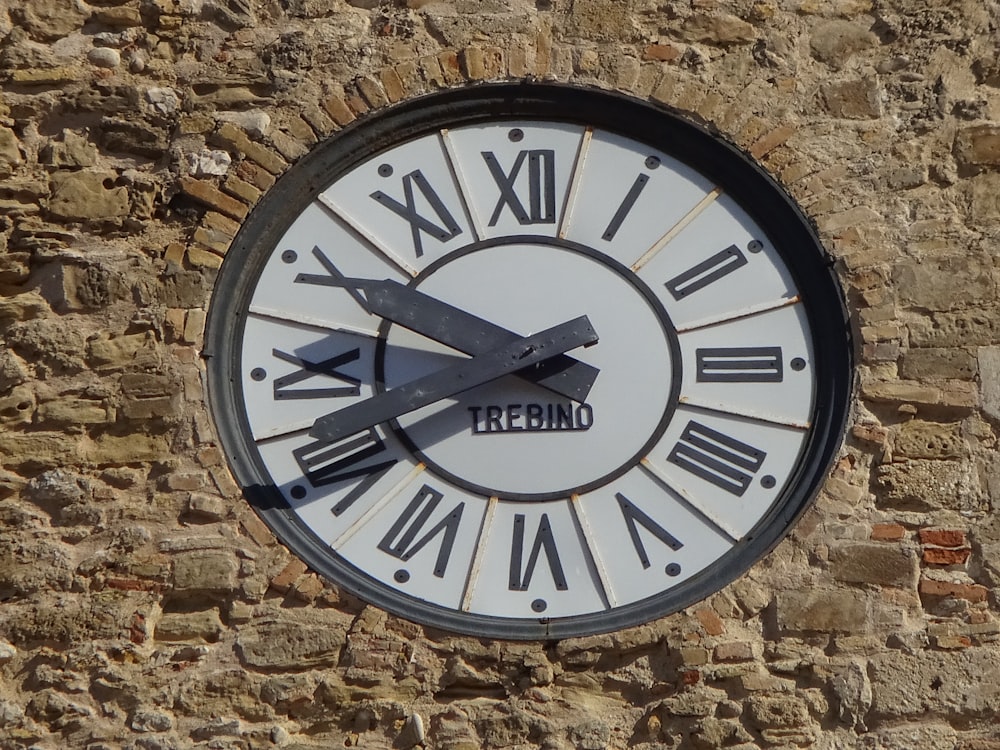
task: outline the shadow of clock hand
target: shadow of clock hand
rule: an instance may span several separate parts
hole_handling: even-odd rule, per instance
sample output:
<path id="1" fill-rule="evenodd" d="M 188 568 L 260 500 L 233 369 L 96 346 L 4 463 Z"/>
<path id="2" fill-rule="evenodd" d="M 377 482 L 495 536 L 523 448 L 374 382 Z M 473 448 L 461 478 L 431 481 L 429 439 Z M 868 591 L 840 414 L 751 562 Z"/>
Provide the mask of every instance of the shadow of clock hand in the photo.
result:
<path id="1" fill-rule="evenodd" d="M 296 280 L 344 288 L 351 291 L 360 304 L 369 312 L 466 354 L 475 356 L 520 339 L 518 334 L 391 279 L 382 280 L 338 277 L 315 277 L 302 273 Z M 568 356 L 560 354 L 516 373 L 520 377 L 569 399 L 581 402 L 585 400 L 599 372 L 597 368 Z M 363 302 L 358 292 L 364 292 Z"/>
<path id="2" fill-rule="evenodd" d="M 470 389 L 547 361 L 579 346 L 590 346 L 598 341 L 598 336 L 585 315 L 534 335 L 523 337 L 481 353 L 469 359 L 442 369 L 317 419 L 309 434 L 318 439 L 333 442 Z"/>

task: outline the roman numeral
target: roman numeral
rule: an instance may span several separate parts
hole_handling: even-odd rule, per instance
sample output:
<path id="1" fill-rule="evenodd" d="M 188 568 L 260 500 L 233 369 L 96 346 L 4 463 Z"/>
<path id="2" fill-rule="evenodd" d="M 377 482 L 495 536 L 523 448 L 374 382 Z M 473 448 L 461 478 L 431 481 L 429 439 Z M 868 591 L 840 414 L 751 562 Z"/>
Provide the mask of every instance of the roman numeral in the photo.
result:
<path id="1" fill-rule="evenodd" d="M 360 379 L 337 371 L 337 367 L 358 360 L 360 356 L 360 350 L 356 348 L 319 362 L 314 362 L 274 349 L 272 351 L 273 356 L 297 366 L 300 371 L 275 379 L 273 386 L 273 395 L 276 400 L 324 398 L 334 397 L 357 396 L 360 392 Z M 350 385 L 344 386 L 317 388 L 291 388 L 291 386 L 317 376 L 324 376 L 334 378 Z"/>
<path id="2" fill-rule="evenodd" d="M 443 498 L 443 494 L 425 484 L 417 493 L 377 546 L 381 550 L 403 561 L 408 561 L 436 537 L 442 535 L 433 573 L 435 577 L 443 578 L 453 548 L 464 509 L 465 503 L 461 502 L 418 540 L 414 541 L 427 524 Z"/>
<path id="3" fill-rule="evenodd" d="M 365 311 L 371 314 L 371 310 L 367 301 L 358 290 L 345 283 L 345 277 L 317 245 L 313 247 L 313 254 L 328 273 L 327 275 L 299 273 L 296 277 L 294 282 L 341 288 L 348 292 Z"/>
<path id="4" fill-rule="evenodd" d="M 544 551 L 549 569 L 558 590 L 567 590 L 568 586 L 555 542 L 548 515 L 543 513 L 528 557 L 527 566 L 522 566 L 524 550 L 526 516 L 522 514 L 515 514 L 513 529 L 511 559 L 509 573 L 509 589 L 513 591 L 525 591 L 529 588 L 540 554 Z"/>
<path id="5" fill-rule="evenodd" d="M 521 225 L 555 223 L 556 217 L 555 172 L 555 151 L 550 149 L 540 150 L 520 150 L 509 173 L 505 173 L 492 151 L 481 153 L 500 192 L 500 195 L 488 225 L 495 227 L 504 208 L 508 207 Z M 528 210 L 526 210 L 516 192 L 514 184 L 527 157 L 528 164 Z"/>
<path id="6" fill-rule="evenodd" d="M 766 457 L 765 452 L 694 421 L 689 421 L 682 433 L 680 441 L 676 444 L 668 457 L 669 461 L 697 476 L 736 496 L 742 496 Z"/>
<path id="7" fill-rule="evenodd" d="M 783 376 L 782 351 L 780 347 L 737 347 L 735 348 L 700 348 L 696 350 L 696 381 L 701 382 L 782 382 Z"/>
<path id="8" fill-rule="evenodd" d="M 633 184 L 628 192 L 602 235 L 602 239 L 611 242 L 639 197 L 649 180 L 649 176 L 644 174 L 640 174 L 636 178 Z"/>
<path id="9" fill-rule="evenodd" d="M 736 245 L 732 245 L 719 252 L 668 281 L 665 285 L 675 300 L 680 300 L 740 268 L 748 262 L 742 251 Z"/>
<path id="10" fill-rule="evenodd" d="M 634 548 L 644 569 L 649 568 L 651 564 L 638 529 L 640 525 L 672 550 L 677 551 L 684 545 L 667 531 L 659 525 L 621 493 L 616 493 L 616 497 L 630 536 Z"/>
<path id="11" fill-rule="evenodd" d="M 403 203 L 378 189 L 369 196 L 404 219 L 410 224 L 414 249 L 417 257 L 421 257 L 423 253 L 421 231 L 444 243 L 460 234 L 462 230 L 441 199 L 419 169 L 402 176 L 404 198 Z M 439 224 L 419 213 L 415 201 L 414 184 L 434 211 Z"/>
<path id="12" fill-rule="evenodd" d="M 370 461 L 386 452 L 386 446 L 374 429 L 370 429 L 362 433 L 334 443 L 317 440 L 293 450 L 293 455 L 304 475 L 314 488 L 361 478 L 360 482 L 331 510 L 335 515 L 340 515 L 346 510 L 397 463 L 396 459 Z"/>

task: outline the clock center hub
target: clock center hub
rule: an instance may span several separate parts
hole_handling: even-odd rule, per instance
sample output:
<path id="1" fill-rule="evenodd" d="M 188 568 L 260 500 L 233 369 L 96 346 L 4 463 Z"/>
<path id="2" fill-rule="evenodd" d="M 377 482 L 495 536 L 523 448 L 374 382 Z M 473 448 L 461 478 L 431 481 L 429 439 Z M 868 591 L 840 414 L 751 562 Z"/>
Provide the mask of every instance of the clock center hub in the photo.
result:
<path id="1" fill-rule="evenodd" d="M 470 245 L 429 266 L 410 284 L 424 293 L 523 337 L 586 315 L 600 339 L 593 346 L 571 350 L 556 364 L 572 366 L 580 362 L 595 379 L 585 398 L 572 398 L 526 377 L 507 375 L 392 421 L 394 430 L 412 452 L 432 470 L 477 493 L 515 500 L 560 499 L 598 487 L 637 463 L 661 435 L 675 407 L 680 385 L 680 363 L 676 333 L 665 311 L 648 288 L 629 269 L 593 249 L 576 243 L 539 237 L 510 237 Z M 467 358 L 455 350 L 394 324 L 382 324 L 375 366 L 379 389 L 389 390 Z"/>

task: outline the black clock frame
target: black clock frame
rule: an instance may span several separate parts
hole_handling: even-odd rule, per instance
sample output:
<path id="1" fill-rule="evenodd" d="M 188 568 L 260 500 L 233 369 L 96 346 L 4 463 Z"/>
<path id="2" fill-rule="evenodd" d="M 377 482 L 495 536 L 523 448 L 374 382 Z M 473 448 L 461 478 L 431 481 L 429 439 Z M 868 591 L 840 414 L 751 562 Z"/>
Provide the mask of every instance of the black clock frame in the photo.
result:
<path id="1" fill-rule="evenodd" d="M 523 82 L 479 85 L 443 91 L 406 101 L 358 120 L 318 146 L 287 171 L 250 214 L 232 244 L 218 276 L 208 315 L 203 355 L 207 366 L 209 408 L 233 473 L 249 502 L 278 538 L 314 570 L 364 600 L 403 617 L 439 629 L 483 637 L 514 639 L 556 639 L 607 632 L 648 622 L 700 601 L 742 575 L 785 536 L 815 497 L 840 446 L 852 398 L 855 358 L 849 318 L 832 262 L 807 219 L 783 188 L 748 155 L 710 130 L 678 113 L 622 94 L 564 84 Z M 304 525 L 272 483 L 253 442 L 242 404 L 240 349 L 247 307 L 267 259 L 300 210 L 339 177 L 386 148 L 445 127 L 530 118 L 583 124 L 626 136 L 668 153 L 720 185 L 765 231 L 796 282 L 809 323 L 814 347 L 816 390 L 810 432 L 785 491 L 745 537 L 722 558 L 674 588 L 620 608 L 575 617 L 526 619 L 487 617 L 447 609 L 388 588 L 341 557 Z"/>

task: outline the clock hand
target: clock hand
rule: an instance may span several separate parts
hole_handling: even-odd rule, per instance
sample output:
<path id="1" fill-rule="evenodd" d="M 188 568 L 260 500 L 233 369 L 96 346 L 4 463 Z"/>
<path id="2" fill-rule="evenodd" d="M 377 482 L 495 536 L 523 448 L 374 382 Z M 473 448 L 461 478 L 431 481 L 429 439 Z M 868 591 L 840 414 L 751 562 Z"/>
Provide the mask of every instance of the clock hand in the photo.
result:
<path id="1" fill-rule="evenodd" d="M 586 315 L 530 336 L 521 337 L 461 362 L 346 407 L 336 412 L 317 418 L 309 434 L 319 439 L 333 442 L 399 416 L 552 358 L 580 346 L 590 346 L 599 340 Z"/>
<path id="2" fill-rule="evenodd" d="M 332 278 L 323 276 L 324 284 L 364 292 L 369 312 L 464 353 L 475 356 L 506 343 L 514 342 L 520 338 L 518 334 L 393 280 L 382 280 L 355 278 Z M 558 355 L 530 369 L 519 372 L 518 376 L 567 398 L 580 402 L 585 400 L 599 372 L 597 368 L 564 355 Z M 312 280 L 312 275 L 300 274 L 297 280 Z"/>

